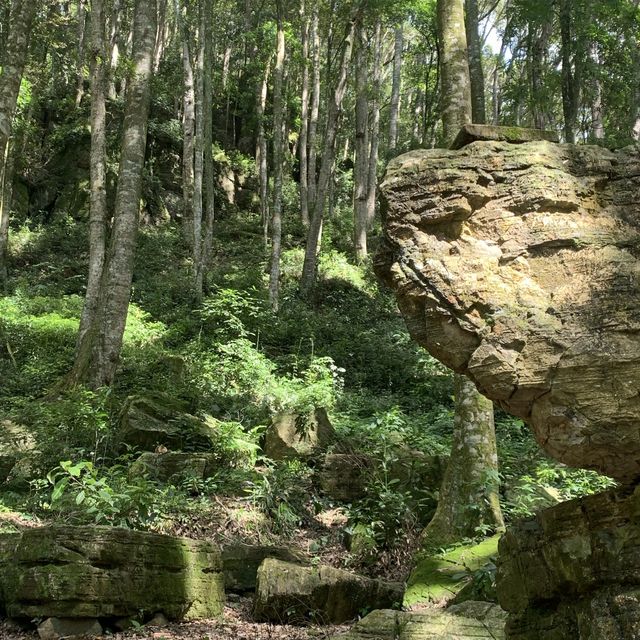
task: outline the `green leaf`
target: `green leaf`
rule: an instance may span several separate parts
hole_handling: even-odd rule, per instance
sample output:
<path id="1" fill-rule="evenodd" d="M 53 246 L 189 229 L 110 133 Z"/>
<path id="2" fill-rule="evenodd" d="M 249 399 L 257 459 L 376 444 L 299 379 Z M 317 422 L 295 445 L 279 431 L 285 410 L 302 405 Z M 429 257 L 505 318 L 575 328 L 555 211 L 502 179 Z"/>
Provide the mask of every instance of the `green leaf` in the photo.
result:
<path id="1" fill-rule="evenodd" d="M 55 502 L 61 498 L 69 482 L 69 478 L 65 477 L 57 483 L 54 487 L 51 497 L 51 502 Z"/>
<path id="2" fill-rule="evenodd" d="M 84 489 L 77 494 L 75 501 L 77 505 L 79 505 L 83 503 L 85 499 L 86 495 Z"/>

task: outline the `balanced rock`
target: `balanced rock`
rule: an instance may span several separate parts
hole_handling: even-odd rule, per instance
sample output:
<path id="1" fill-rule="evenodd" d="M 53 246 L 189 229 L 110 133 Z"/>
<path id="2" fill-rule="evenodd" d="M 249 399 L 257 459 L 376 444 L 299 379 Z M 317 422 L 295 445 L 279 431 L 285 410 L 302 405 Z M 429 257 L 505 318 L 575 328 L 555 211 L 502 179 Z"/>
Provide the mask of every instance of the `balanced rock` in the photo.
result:
<path id="1" fill-rule="evenodd" d="M 299 458 L 312 456 L 327 447 L 335 437 L 335 431 L 329 419 L 325 409 L 319 408 L 307 414 L 301 414 L 290 412 L 281 413 L 274 416 L 265 434 L 265 455 L 274 460 L 281 460 Z"/>
<path id="2" fill-rule="evenodd" d="M 410 612 L 387 610 L 377 610 L 370 613 L 357 623 L 352 630 L 345 634 L 333 637 L 332 640 L 498 640 L 504 639 L 505 614 L 497 605 L 489 603 L 470 603 L 464 603 L 473 607 L 460 605 L 460 609 L 432 609 Z"/>
<path id="3" fill-rule="evenodd" d="M 56 525 L 26 530 L 22 533 L 0 535 L 0 608 L 5 610 L 7 616 L 15 618 L 54 617 L 63 618 L 118 618 L 163 612 L 169 619 L 191 619 L 216 617 L 222 613 L 224 597 L 221 554 L 216 546 L 208 542 L 108 527 L 79 527 Z"/>
<path id="4" fill-rule="evenodd" d="M 634 640 L 640 636 L 640 490 L 616 489 L 603 493 L 565 502 L 543 511 L 532 518 L 512 525 L 501 539 L 499 547 L 497 581 L 499 603 L 508 612 L 507 635 L 512 640 Z"/>
<path id="5" fill-rule="evenodd" d="M 559 145 L 544 141 L 515 144 L 479 140 L 459 150 L 425 150 L 411 152 L 391 161 L 381 189 L 384 198 L 385 240 L 376 258 L 376 272 L 394 289 L 412 337 L 446 365 L 472 379 L 482 393 L 531 425 L 539 443 L 553 457 L 569 465 L 595 469 L 627 483 L 640 476 L 640 153 L 630 148 L 614 152 L 594 146 Z"/>
<path id="6" fill-rule="evenodd" d="M 265 559 L 258 571 L 254 615 L 257 620 L 294 624 L 303 624 L 311 620 L 316 622 L 339 624 L 354 618 L 364 609 L 391 607 L 402 602 L 403 590 L 402 585 L 368 578 L 328 566 L 307 567 L 289 563 L 274 559 Z"/>

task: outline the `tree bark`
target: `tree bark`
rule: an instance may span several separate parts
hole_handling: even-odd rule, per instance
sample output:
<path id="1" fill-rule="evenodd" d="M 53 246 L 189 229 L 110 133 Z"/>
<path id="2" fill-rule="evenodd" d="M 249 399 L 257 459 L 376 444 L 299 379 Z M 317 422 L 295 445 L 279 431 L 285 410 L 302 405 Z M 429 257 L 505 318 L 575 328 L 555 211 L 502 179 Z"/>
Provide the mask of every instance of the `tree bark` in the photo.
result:
<path id="1" fill-rule="evenodd" d="M 299 139 L 300 196 L 301 214 L 303 225 L 308 228 L 309 222 L 308 153 L 309 113 L 309 93 L 310 77 L 308 60 L 309 52 L 310 23 L 306 13 L 306 2 L 302 0 L 300 13 L 302 24 L 302 63 L 303 67 L 302 74 L 301 109 L 301 121 Z"/>
<path id="2" fill-rule="evenodd" d="M 34 18 L 37 5 L 33 0 L 13 0 L 10 15 L 10 23 L 0 75 L 0 288 L 5 289 L 7 281 L 7 261 L 10 203 L 4 203 L 5 182 L 9 157 L 9 144 L 12 132 L 13 121 L 22 77 L 27 58 L 31 24 Z"/>
<path id="3" fill-rule="evenodd" d="M 337 82 L 328 106 L 324 147 L 313 212 L 309 227 L 300 287 L 303 296 L 310 295 L 315 284 L 317 268 L 317 256 L 322 230 L 325 205 L 331 179 L 336 150 L 336 141 L 339 117 L 347 84 L 347 78 L 353 46 L 353 40 L 359 17 L 353 17 L 343 44 Z"/>
<path id="4" fill-rule="evenodd" d="M 203 212 L 204 158 L 204 78 L 205 71 L 204 64 L 204 35 L 202 31 L 202 21 L 198 20 L 197 39 L 198 52 L 196 57 L 195 80 L 195 87 L 194 96 L 195 100 L 194 161 L 194 180 L 192 222 L 191 230 L 192 234 L 194 283 L 197 278 L 201 257 L 202 230 Z M 200 3 L 200 12 L 203 7 Z"/>
<path id="5" fill-rule="evenodd" d="M 268 89 L 268 82 L 271 66 L 271 59 L 270 57 L 265 66 L 264 72 L 258 85 L 256 111 L 257 117 L 257 130 L 256 163 L 258 168 L 259 182 L 260 205 L 265 251 L 268 245 L 268 241 L 270 214 L 268 196 L 269 198 L 267 144 L 265 129 L 265 112 Z"/>
<path id="6" fill-rule="evenodd" d="M 479 21 L 478 0 L 465 0 L 465 26 L 468 45 L 468 54 L 471 89 L 472 113 L 472 122 L 478 124 L 486 124 L 484 76 L 482 58 L 482 45 L 479 34 Z"/>
<path id="7" fill-rule="evenodd" d="M 467 60 L 467 49 L 466 34 L 464 24 L 464 9 L 462 0 L 437 0 L 437 12 L 438 30 L 440 38 L 441 96 L 443 131 L 445 146 L 449 146 L 463 125 L 469 123 L 471 119 L 471 100 L 469 67 Z"/>
<path id="8" fill-rule="evenodd" d="M 379 153 L 380 135 L 380 106 L 382 86 L 382 27 L 379 20 L 375 25 L 374 48 L 373 89 L 371 103 L 371 125 L 370 132 L 371 140 L 369 152 L 366 210 L 367 227 L 370 229 L 375 218 L 377 186 L 377 169 Z"/>
<path id="9" fill-rule="evenodd" d="M 98 305 L 91 343 L 77 353 L 74 370 L 77 381 L 86 381 L 94 388 L 110 385 L 113 381 L 120 356 L 131 291 L 134 258 L 142 185 L 142 174 L 145 158 L 151 81 L 155 43 L 157 11 L 156 0 L 136 0 L 133 22 L 132 69 L 127 84 L 118 185 L 115 199 L 113 223 L 101 279 Z"/>
<path id="10" fill-rule="evenodd" d="M 316 5 L 312 18 L 310 39 L 312 48 L 312 91 L 309 121 L 308 143 L 309 151 L 307 182 L 308 184 L 308 209 L 310 213 L 313 209 L 315 204 L 317 188 L 317 131 L 319 119 L 319 111 L 321 90 L 320 47 L 319 20 L 318 9 Z"/>
<path id="11" fill-rule="evenodd" d="M 398 123 L 400 106 L 401 76 L 403 52 L 404 41 L 403 36 L 403 27 L 400 25 L 395 28 L 394 39 L 394 53 L 393 66 L 392 87 L 389 122 L 389 156 L 392 157 L 396 155 L 396 151 L 398 139 Z"/>
<path id="12" fill-rule="evenodd" d="M 175 0 L 176 18 L 178 20 L 180 36 L 182 41 L 183 86 L 183 148 L 182 171 L 183 207 L 183 221 L 185 236 L 193 248 L 193 214 L 195 169 L 194 165 L 195 155 L 195 128 L 196 124 L 194 76 L 189 35 L 184 19 L 182 0 Z"/>
<path id="13" fill-rule="evenodd" d="M 354 240 L 355 258 L 358 263 L 364 262 L 367 257 L 367 209 L 369 166 L 369 138 L 368 134 L 369 116 L 368 76 L 369 72 L 366 28 L 361 25 L 358 32 L 355 60 L 356 87 L 355 132 L 355 158 L 353 174 L 354 182 Z"/>
<path id="14" fill-rule="evenodd" d="M 499 502 L 499 480 L 497 470 L 498 465 L 492 402 L 478 393 L 473 383 L 465 377 L 457 375 L 455 383 L 456 406 L 451 454 L 440 492 L 438 505 L 434 516 L 422 534 L 422 547 L 429 549 L 442 547 L 488 531 L 499 532 L 505 529 Z"/>
<path id="15" fill-rule="evenodd" d="M 196 299 L 200 301 L 204 292 L 204 283 L 212 245 L 215 216 L 215 182 L 212 145 L 213 141 L 213 125 L 212 108 L 213 96 L 211 74 L 213 66 L 213 36 L 212 32 L 213 16 L 212 0 L 202 0 L 200 31 L 203 42 L 203 95 L 202 99 L 203 123 L 203 165 L 204 195 L 203 233 L 199 255 L 199 260 L 196 266 L 196 276 L 195 285 Z"/>
<path id="16" fill-rule="evenodd" d="M 273 311 L 278 312 L 279 302 L 280 267 L 282 231 L 282 199 L 284 150 L 285 143 L 284 134 L 285 121 L 284 116 L 285 109 L 284 102 L 284 68 L 286 51 L 285 44 L 284 20 L 282 2 L 277 1 L 277 39 L 276 62 L 274 69 L 273 122 L 273 156 L 274 188 L 271 227 L 271 258 L 269 288 L 269 299 Z"/>
<path id="17" fill-rule="evenodd" d="M 85 0 L 77 0 L 78 41 L 76 75 L 77 73 L 76 86 L 76 94 L 75 105 L 77 109 L 80 105 L 84 94 L 84 76 L 86 20 L 87 22 Z"/>
<path id="18" fill-rule="evenodd" d="M 562 68 L 562 96 L 564 123 L 564 132 L 565 142 L 574 144 L 576 140 L 577 119 L 579 104 L 579 87 L 576 81 L 577 70 L 575 66 L 578 62 L 574 59 L 573 50 L 575 45 L 574 41 L 572 13 L 572 5 L 571 0 L 560 0 L 560 21 Z"/>
<path id="19" fill-rule="evenodd" d="M 107 203 L 106 180 L 107 171 L 106 158 L 106 94 L 107 64 L 105 28 L 106 18 L 103 0 L 91 0 L 90 28 L 91 32 L 91 139 L 90 162 L 90 209 L 89 232 L 89 264 L 87 285 L 84 303 L 76 345 L 76 365 L 81 363 L 80 354 L 91 348 L 91 344 L 95 337 L 92 333 L 96 330 L 96 321 L 99 301 L 100 287 L 105 257 L 107 234 Z M 82 373 L 74 366 L 68 380 L 73 384 L 79 382 Z"/>
<path id="20" fill-rule="evenodd" d="M 605 134 L 603 112 L 603 95 L 602 84 L 600 76 L 598 54 L 596 43 L 592 43 L 590 47 L 590 56 L 595 72 L 593 80 L 593 95 L 591 107 L 592 118 L 591 127 L 591 137 L 597 142 L 601 141 L 605 138 Z"/>

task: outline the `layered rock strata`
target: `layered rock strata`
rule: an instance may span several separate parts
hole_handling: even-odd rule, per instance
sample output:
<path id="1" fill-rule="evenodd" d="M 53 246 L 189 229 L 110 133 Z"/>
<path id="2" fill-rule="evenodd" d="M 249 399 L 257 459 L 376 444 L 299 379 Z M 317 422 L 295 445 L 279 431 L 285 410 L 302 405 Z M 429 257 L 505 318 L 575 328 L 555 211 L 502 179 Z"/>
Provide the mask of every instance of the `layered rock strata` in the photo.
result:
<path id="1" fill-rule="evenodd" d="M 566 464 L 598 470 L 626 483 L 640 478 L 640 200 L 640 153 L 631 148 L 613 152 L 594 146 L 559 145 L 544 141 L 515 144 L 487 141 L 472 143 L 459 151 L 429 150 L 409 152 L 390 163 L 383 185 L 385 241 L 376 258 L 376 272 L 395 289 L 399 304 L 413 338 L 449 367 L 472 378 L 481 392 L 530 424 L 539 443 L 550 455 Z"/>

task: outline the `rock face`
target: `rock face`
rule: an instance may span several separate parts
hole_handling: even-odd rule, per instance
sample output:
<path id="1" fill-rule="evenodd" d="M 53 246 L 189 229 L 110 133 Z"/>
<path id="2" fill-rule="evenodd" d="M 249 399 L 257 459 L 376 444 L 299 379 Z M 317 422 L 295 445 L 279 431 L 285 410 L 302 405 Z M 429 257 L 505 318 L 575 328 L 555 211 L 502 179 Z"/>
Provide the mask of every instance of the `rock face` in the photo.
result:
<path id="1" fill-rule="evenodd" d="M 257 620 L 281 623 L 303 624 L 311 620 L 322 623 L 342 623 L 356 617 L 361 610 L 367 608 L 389 607 L 402 602 L 403 589 L 400 584 L 367 578 L 328 566 L 305 567 L 269 558 L 264 561 L 258 571 L 254 616 Z"/>
<path id="2" fill-rule="evenodd" d="M 273 460 L 281 460 L 311 456 L 326 448 L 335 437 L 335 431 L 324 409 L 320 408 L 307 415 L 301 415 L 293 413 L 281 413 L 274 417 L 265 434 L 265 454 Z"/>
<path id="3" fill-rule="evenodd" d="M 130 478 L 144 476 L 160 482 L 167 482 L 180 479 L 187 476 L 202 480 L 213 476 L 218 467 L 214 455 L 205 453 L 167 452 L 162 453 L 144 452 L 130 467 L 128 473 Z"/>
<path id="4" fill-rule="evenodd" d="M 507 629 L 510 640 L 632 640 L 640 636 L 640 488 L 633 491 L 620 489 L 559 504 L 542 512 L 531 519 L 513 525 L 501 539 L 498 560 L 498 595 L 500 603 L 510 614 Z"/>
<path id="5" fill-rule="evenodd" d="M 390 610 L 375 610 L 357 623 L 351 631 L 340 636 L 335 636 L 332 640 L 481 640 L 500 640 L 504 638 L 505 614 L 498 606 L 490 603 L 469 602 L 459 606 L 457 610 L 453 607 L 447 610 L 435 609 L 413 612 L 402 612 Z"/>
<path id="6" fill-rule="evenodd" d="M 628 483 L 640 477 L 640 196 L 640 154 L 630 148 L 614 152 L 591 146 L 559 145 L 544 141 L 519 144 L 475 142 L 458 151 L 428 150 L 407 153 L 391 162 L 381 189 L 385 202 L 385 242 L 376 259 L 376 272 L 395 289 L 401 309 L 413 338 L 449 367 L 472 378 L 481 392 L 530 424 L 540 445 L 552 456 L 569 465 L 595 469 Z"/>
<path id="7" fill-rule="evenodd" d="M 31 619 L 35 617 L 78 618 L 115 618 L 162 612 L 170 619 L 191 619 L 216 617 L 222 613 L 224 597 L 221 554 L 216 546 L 206 542 L 107 527 L 51 526 L 0 536 L 0 605 L 9 617 Z"/>

